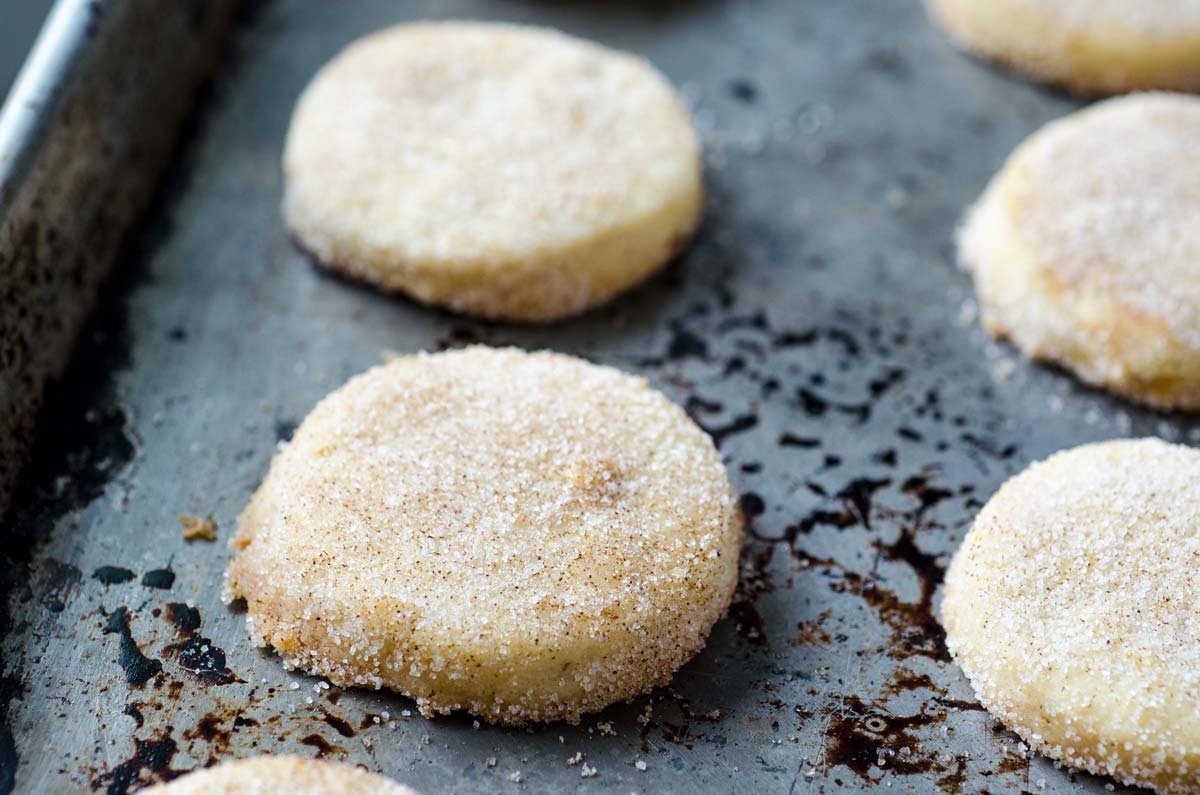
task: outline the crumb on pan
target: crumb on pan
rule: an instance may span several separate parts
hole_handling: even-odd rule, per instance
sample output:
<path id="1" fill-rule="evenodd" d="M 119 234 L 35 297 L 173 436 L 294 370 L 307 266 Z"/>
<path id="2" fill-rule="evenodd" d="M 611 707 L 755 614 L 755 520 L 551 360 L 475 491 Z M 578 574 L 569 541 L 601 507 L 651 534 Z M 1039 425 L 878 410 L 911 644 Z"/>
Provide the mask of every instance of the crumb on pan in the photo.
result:
<path id="1" fill-rule="evenodd" d="M 182 528 L 182 535 L 185 541 L 203 540 L 211 542 L 217 540 L 217 524 L 211 516 L 201 517 L 180 513 L 178 518 Z"/>

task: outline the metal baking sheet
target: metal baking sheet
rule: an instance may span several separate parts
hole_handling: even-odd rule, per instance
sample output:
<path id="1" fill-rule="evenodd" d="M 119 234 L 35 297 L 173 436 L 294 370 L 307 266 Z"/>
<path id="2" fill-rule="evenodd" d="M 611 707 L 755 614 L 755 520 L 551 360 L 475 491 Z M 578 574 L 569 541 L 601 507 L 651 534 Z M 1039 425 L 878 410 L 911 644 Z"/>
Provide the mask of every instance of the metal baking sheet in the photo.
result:
<path id="1" fill-rule="evenodd" d="M 141 0 L 59 0 L 44 25 L 37 44 L 0 111 L 0 516 L 7 510 L 13 484 L 29 453 L 34 422 L 46 383 L 62 375 L 73 346 L 125 236 L 141 216 L 168 161 L 181 124 L 194 101 L 196 88 L 210 71 L 233 14 L 235 0 L 211 0 L 202 5 L 177 3 L 149 13 Z M 11 34 L 19 32 L 21 11 L 7 7 L 0 16 L 0 46 L 16 46 Z"/>
<path id="2" fill-rule="evenodd" d="M 357 762 L 428 792 L 1102 793 L 1106 783 L 1028 755 L 1015 737 L 978 708 L 962 675 L 947 661 L 932 607 L 943 568 L 982 501 L 1011 473 L 1063 446 L 1136 433 L 1197 442 L 1196 424 L 1133 409 L 1022 360 L 978 330 L 968 279 L 954 268 L 951 239 L 959 215 L 1018 141 L 1074 103 L 963 58 L 928 25 L 916 0 L 611 3 L 472 0 L 322 3 L 276 0 L 244 20 L 167 185 L 46 414 L 37 458 L 8 527 L 2 749 L 14 792 L 125 792 L 225 758 L 285 752 Z M 229 533 L 276 447 L 321 396 L 386 355 L 477 342 L 562 350 L 645 374 L 716 437 L 753 523 L 739 602 L 671 686 L 583 721 L 515 730 L 476 725 L 468 715 L 428 721 L 396 694 L 324 688 L 247 643 L 242 615 L 219 601 Z M 425 17 L 493 18 L 545 24 L 650 56 L 688 95 L 705 140 L 710 199 L 702 235 L 678 263 L 611 306 L 553 327 L 515 327 L 448 316 L 320 273 L 290 241 L 279 217 L 281 143 L 294 99 L 314 70 L 351 40 L 385 25 Z M 220 543 L 183 542 L 179 514 L 214 518 Z M 588 779 L 565 761 L 579 751 L 599 774 Z"/>

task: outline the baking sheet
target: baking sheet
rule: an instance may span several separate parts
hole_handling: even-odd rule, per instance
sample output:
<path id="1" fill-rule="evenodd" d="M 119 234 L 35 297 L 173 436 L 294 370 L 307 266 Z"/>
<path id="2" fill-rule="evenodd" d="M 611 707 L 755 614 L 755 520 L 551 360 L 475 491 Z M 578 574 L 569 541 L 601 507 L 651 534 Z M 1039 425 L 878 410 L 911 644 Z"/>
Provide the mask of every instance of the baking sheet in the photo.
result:
<path id="1" fill-rule="evenodd" d="M 36 462 L 9 529 L 1 748 L 18 792 L 124 791 L 229 757 L 288 752 L 360 763 L 427 792 L 1103 792 L 1106 781 L 1072 773 L 1035 756 L 977 706 L 963 677 L 947 662 L 932 607 L 944 565 L 980 504 L 1009 474 L 1063 446 L 1135 433 L 1198 441 L 1196 424 L 1134 409 L 1024 361 L 980 332 L 968 280 L 954 268 L 951 239 L 957 219 L 1015 143 L 1074 104 L 954 53 L 910 0 L 609 3 L 481 0 L 327 3 L 276 0 L 245 19 L 153 213 L 52 402 Z M 273 452 L 321 396 L 391 352 L 432 349 L 478 342 L 563 350 L 646 375 L 714 434 L 753 522 L 739 602 L 670 687 L 571 725 L 505 729 L 476 725 L 468 715 L 427 721 L 400 695 L 324 687 L 248 644 L 241 614 L 219 602 L 228 536 Z M 423 308 L 322 274 L 291 244 L 279 218 L 281 144 L 294 98 L 314 71 L 348 42 L 383 25 L 432 16 L 538 22 L 647 55 L 683 88 L 705 139 L 710 199 L 702 235 L 677 264 L 608 308 L 545 329 L 482 323 Z M 214 518 L 220 543 L 183 542 L 180 514 Z M 566 761 L 578 751 L 599 774 L 588 779 Z"/>

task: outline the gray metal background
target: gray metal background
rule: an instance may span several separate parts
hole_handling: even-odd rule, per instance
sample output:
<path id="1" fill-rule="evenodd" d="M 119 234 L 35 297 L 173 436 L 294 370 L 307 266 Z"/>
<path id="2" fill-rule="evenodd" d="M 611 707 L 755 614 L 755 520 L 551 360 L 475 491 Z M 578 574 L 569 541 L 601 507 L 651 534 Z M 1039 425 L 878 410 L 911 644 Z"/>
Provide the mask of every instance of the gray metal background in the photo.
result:
<path id="1" fill-rule="evenodd" d="M 518 792 L 1102 792 L 1104 783 L 1022 755 L 1016 739 L 976 707 L 964 679 L 946 660 L 929 605 L 943 567 L 982 500 L 1022 465 L 1064 446 L 1132 433 L 1196 440 L 1196 425 L 1124 406 L 990 342 L 977 328 L 968 280 L 953 266 L 951 238 L 958 217 L 1017 141 L 1073 104 L 954 53 L 928 24 L 915 0 L 698 0 L 668 4 L 443 0 L 323 3 L 280 0 L 245 19 L 160 200 L 49 409 L 39 453 L 10 532 L 3 694 L 19 792 L 126 791 L 212 761 L 262 752 L 320 754 L 365 765 L 429 792 Z M 246 642 L 242 615 L 219 602 L 227 539 L 276 446 L 322 395 L 392 351 L 407 352 L 475 341 L 560 349 L 645 374 L 715 434 L 753 520 L 741 601 L 671 688 L 606 711 L 576 727 L 476 728 L 469 717 L 422 720 L 404 698 L 383 693 L 313 689 L 317 680 L 292 674 Z M 546 329 L 483 324 L 428 310 L 318 273 L 290 242 L 279 218 L 281 143 L 294 99 L 312 73 L 348 41 L 386 24 L 428 16 L 499 18 L 547 24 L 650 56 L 691 98 L 706 144 L 711 201 L 702 235 L 678 264 L 610 307 Z M 177 513 L 214 516 L 222 543 L 183 543 Z M 578 750 L 600 774 L 586 780 L 564 762 Z M 386 710 L 395 727 L 373 723 Z"/>

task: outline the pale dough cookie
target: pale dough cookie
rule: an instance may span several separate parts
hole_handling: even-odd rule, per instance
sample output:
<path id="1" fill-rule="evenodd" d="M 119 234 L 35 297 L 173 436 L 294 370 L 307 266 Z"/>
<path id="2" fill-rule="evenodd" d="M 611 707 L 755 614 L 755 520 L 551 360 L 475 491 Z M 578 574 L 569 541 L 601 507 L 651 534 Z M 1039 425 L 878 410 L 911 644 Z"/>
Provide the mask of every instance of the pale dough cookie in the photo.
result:
<path id="1" fill-rule="evenodd" d="M 497 723 L 569 720 L 662 684 L 701 648 L 712 625 L 726 610 L 736 583 L 743 526 L 723 464 L 709 437 L 678 408 L 641 379 L 564 355 L 475 347 L 463 351 L 401 358 L 357 377 L 322 401 L 303 422 L 240 518 L 226 596 L 245 598 L 253 641 L 276 648 L 287 666 L 327 677 L 336 684 L 387 687 L 413 697 L 427 716 L 462 708 Z"/>
<path id="2" fill-rule="evenodd" d="M 1047 125 L 1018 148 L 969 214 L 958 239 L 961 263 L 973 273 L 986 329 L 1009 339 L 1031 357 L 1060 363 L 1085 381 L 1147 404 L 1164 409 L 1200 409 L 1200 98 L 1171 94 L 1145 94 L 1110 100 Z"/>
<path id="3" fill-rule="evenodd" d="M 1164 89 L 1187 91 L 1200 89 L 1200 0 L 926 0 L 931 15 L 958 45 L 975 54 L 1004 65 L 1028 77 L 1086 94 L 1120 93 L 1137 90 Z"/>
<path id="4" fill-rule="evenodd" d="M 213 767 L 195 771 L 169 783 L 154 786 L 141 791 L 146 795 L 403 795 L 417 795 L 414 791 L 385 778 L 351 766 L 322 761 L 289 757 L 265 757 L 227 762 Z"/>
<path id="5" fill-rule="evenodd" d="M 1126 440 L 1084 446 L 1050 457 L 1007 482 L 984 507 L 948 570 L 942 610 L 949 650 L 970 679 L 983 706 L 1040 751 L 1069 765 L 1171 795 L 1200 792 L 1200 489 L 1200 451 L 1155 440 Z"/>
<path id="6" fill-rule="evenodd" d="M 378 32 L 353 44 L 320 71 L 299 100 L 286 141 L 284 214 L 289 227 L 317 259 L 329 267 L 423 301 L 482 316 L 527 321 L 548 321 L 579 313 L 640 282 L 676 254 L 696 228 L 703 204 L 700 148 L 687 110 L 663 76 L 647 61 L 550 30 L 489 23 L 448 22 L 405 25 Z"/>

